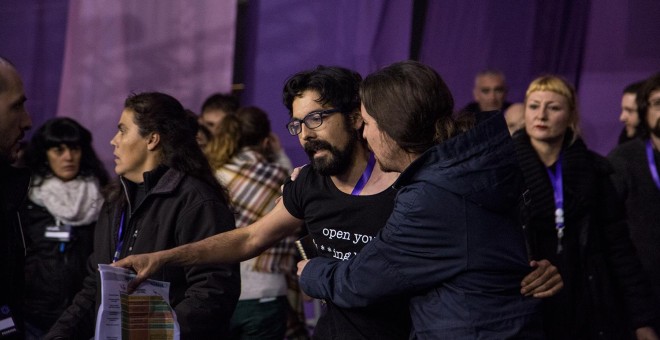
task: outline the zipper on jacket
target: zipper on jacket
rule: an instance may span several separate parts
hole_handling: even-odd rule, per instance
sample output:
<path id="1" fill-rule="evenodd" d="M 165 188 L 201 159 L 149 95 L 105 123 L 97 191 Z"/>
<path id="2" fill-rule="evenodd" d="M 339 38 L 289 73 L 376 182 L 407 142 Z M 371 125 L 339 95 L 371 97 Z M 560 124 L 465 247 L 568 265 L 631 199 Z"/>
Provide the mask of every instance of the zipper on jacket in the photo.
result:
<path id="1" fill-rule="evenodd" d="M 120 236 L 124 237 L 124 241 L 129 241 L 124 243 L 131 243 L 129 244 L 124 244 L 120 252 L 119 257 L 120 259 L 126 257 L 128 254 L 127 249 L 130 248 L 132 249 L 134 242 L 130 242 L 132 238 L 130 236 L 127 240 L 126 237 L 130 231 L 131 233 L 133 228 L 130 228 L 133 214 L 132 204 L 129 197 L 125 183 L 123 178 L 120 177 L 120 183 L 122 184 L 123 190 L 126 200 L 128 209 L 128 213 L 124 212 L 125 218 L 125 226 L 124 234 Z M 117 239 L 115 245 L 115 246 L 119 243 L 120 239 Z"/>

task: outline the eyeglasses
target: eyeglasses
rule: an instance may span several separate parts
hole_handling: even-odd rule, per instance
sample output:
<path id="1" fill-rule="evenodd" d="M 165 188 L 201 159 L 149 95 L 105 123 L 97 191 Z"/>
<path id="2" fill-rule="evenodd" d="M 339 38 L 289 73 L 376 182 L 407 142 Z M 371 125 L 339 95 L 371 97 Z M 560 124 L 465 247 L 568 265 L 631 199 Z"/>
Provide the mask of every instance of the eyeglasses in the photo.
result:
<path id="1" fill-rule="evenodd" d="M 302 120 L 300 119 L 293 118 L 286 124 L 286 128 L 287 128 L 290 134 L 294 136 L 299 134 L 302 130 L 302 123 L 309 129 L 315 129 L 322 125 L 324 117 L 328 116 L 334 113 L 340 112 L 340 109 L 329 109 L 327 110 L 317 111 L 311 112 L 305 116 Z"/>

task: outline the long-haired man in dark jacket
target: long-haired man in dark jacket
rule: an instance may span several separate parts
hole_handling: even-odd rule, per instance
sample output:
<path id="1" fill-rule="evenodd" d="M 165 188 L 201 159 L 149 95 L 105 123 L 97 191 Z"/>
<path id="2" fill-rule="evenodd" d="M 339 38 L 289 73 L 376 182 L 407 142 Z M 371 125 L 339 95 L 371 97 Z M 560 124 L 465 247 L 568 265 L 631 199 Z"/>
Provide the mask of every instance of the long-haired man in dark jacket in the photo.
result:
<path id="1" fill-rule="evenodd" d="M 542 338 L 538 308 L 539 300 L 519 295 L 520 282 L 529 271 L 523 231 L 517 219 L 518 200 L 522 183 L 511 139 L 502 114 L 498 113 L 481 118 L 481 123 L 466 132 L 459 134 L 462 129 L 453 118 L 453 98 L 445 83 L 433 69 L 418 62 L 405 61 L 390 65 L 366 77 L 360 88 L 361 112 L 364 123 L 364 135 L 382 170 L 402 173 L 394 184 L 398 191 L 392 213 L 378 235 L 363 248 L 361 252 L 346 262 L 319 257 L 299 264 L 300 283 L 304 292 L 313 297 L 330 300 L 342 307 L 361 307 L 402 295 L 411 297 L 409 306 L 413 325 L 413 339 Z"/>

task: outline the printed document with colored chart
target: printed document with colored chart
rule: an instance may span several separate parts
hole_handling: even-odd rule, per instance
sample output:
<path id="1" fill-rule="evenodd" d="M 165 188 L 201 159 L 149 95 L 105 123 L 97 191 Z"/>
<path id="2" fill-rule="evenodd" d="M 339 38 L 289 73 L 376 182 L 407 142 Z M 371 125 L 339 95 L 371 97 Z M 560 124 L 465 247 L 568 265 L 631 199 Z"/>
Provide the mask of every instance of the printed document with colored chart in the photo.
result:
<path id="1" fill-rule="evenodd" d="M 102 283 L 102 301 L 97 315 L 95 340 L 180 340 L 180 331 L 175 312 L 169 304 L 169 293 L 170 283 L 156 280 L 146 280 L 130 295 L 126 293 L 126 288 L 129 281 L 135 277 L 134 273 L 126 269 L 113 267 L 109 265 L 98 264 Z"/>

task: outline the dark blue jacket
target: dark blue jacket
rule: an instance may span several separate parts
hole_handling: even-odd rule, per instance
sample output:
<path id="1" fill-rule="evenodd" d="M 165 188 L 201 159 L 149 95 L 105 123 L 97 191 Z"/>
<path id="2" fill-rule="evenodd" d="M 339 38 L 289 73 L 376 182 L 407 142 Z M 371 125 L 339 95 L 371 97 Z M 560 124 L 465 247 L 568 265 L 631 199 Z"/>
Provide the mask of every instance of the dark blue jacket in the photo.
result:
<path id="1" fill-rule="evenodd" d="M 336 261 L 317 257 L 308 263 L 301 277 L 301 288 L 311 296 L 330 300 L 342 307 L 359 307 L 402 294 L 411 296 L 410 310 L 414 328 L 414 336 L 420 339 L 459 339 L 529 337 L 538 332 L 537 301 L 520 295 L 520 282 L 529 271 L 523 232 L 517 220 L 517 204 L 522 183 L 512 143 L 502 115 L 497 114 L 465 133 L 427 150 L 405 170 L 394 185 L 400 187 L 393 212 L 384 228 L 357 256 L 348 261 Z"/>

